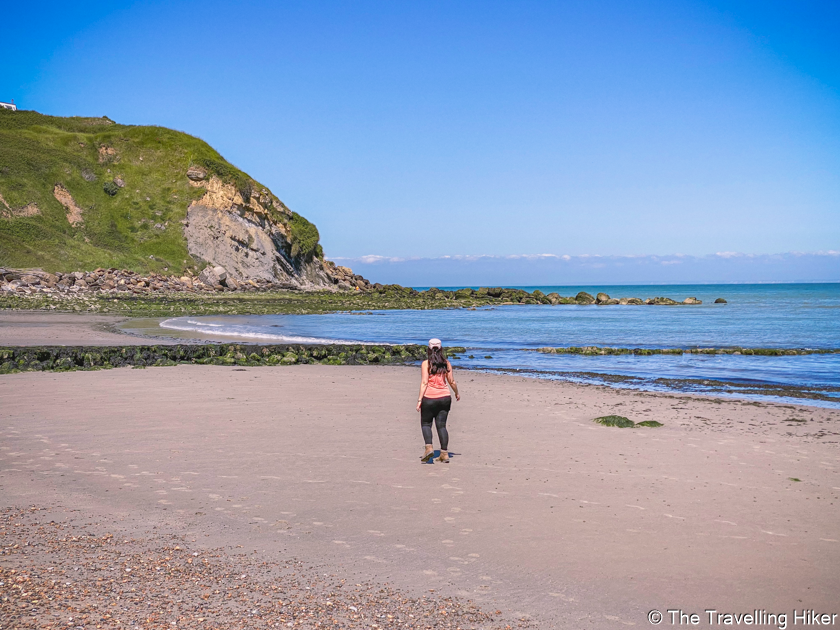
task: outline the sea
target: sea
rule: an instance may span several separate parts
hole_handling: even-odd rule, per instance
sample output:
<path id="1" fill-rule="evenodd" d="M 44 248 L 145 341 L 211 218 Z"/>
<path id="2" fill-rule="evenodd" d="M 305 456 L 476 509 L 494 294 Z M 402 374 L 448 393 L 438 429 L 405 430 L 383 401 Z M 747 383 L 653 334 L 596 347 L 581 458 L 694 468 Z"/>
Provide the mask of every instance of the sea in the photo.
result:
<path id="1" fill-rule="evenodd" d="M 467 348 L 453 359 L 454 367 L 643 390 L 686 392 L 840 408 L 840 354 L 814 354 L 791 356 L 710 355 L 633 355 L 591 356 L 537 353 L 540 347 L 600 346 L 627 348 L 725 348 L 729 347 L 840 350 L 840 283 L 810 284 L 579 286 L 515 287 L 572 297 L 580 291 L 608 293 L 612 297 L 669 297 L 678 301 L 692 296 L 704 301 L 702 305 L 658 306 L 501 305 L 472 309 L 359 311 L 312 315 L 213 316 L 171 318 L 159 323 L 164 332 L 246 343 L 315 343 L 424 344 L 433 336 L 442 339 L 445 346 Z M 716 298 L 724 298 L 727 304 L 714 304 Z"/>

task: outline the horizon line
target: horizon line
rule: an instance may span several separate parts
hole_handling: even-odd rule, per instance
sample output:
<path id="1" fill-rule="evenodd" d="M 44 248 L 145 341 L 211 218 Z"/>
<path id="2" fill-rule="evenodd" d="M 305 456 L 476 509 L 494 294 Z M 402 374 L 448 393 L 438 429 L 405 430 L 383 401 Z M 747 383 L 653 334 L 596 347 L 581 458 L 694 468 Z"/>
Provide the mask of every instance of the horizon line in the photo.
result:
<path id="1" fill-rule="evenodd" d="M 721 260 L 784 257 L 840 257 L 840 251 L 834 250 L 819 250 L 808 252 L 794 251 L 758 254 L 726 251 L 700 255 L 675 253 L 671 254 L 551 254 L 547 253 L 539 254 L 480 254 L 476 255 L 460 254 L 433 256 L 387 256 L 375 254 L 370 254 L 358 256 L 334 256 L 325 258 L 334 261 L 358 261 L 366 264 L 383 263 L 393 263 L 428 260 L 435 260 L 472 261 L 485 259 L 494 260 L 553 260 L 569 262 L 576 259 L 580 260 L 605 259 L 642 260 L 646 259 L 656 261 L 663 260 L 716 259 Z"/>

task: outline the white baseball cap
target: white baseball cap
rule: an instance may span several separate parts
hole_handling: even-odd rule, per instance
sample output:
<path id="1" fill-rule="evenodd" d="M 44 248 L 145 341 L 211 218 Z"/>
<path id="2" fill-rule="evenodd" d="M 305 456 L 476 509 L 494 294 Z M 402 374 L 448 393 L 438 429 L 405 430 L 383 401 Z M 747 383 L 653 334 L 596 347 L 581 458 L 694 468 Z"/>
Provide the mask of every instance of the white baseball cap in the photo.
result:
<path id="1" fill-rule="evenodd" d="M 430 349 L 435 348 L 440 348 L 442 347 L 442 343 L 440 339 L 434 338 L 429 341 L 429 347 Z"/>

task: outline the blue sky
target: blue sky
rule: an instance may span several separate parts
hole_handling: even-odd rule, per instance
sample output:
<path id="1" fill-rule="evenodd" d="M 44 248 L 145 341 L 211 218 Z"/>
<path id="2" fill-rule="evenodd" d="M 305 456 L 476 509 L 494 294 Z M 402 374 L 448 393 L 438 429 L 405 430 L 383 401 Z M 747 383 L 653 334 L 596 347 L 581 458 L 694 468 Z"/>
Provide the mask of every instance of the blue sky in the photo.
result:
<path id="1" fill-rule="evenodd" d="M 840 279 L 837 254 L 840 244 L 840 10 L 838 2 L 699 2 L 670 0 L 622 2 L 134 2 L 7 4 L 0 29 L 0 100 L 14 99 L 23 108 L 58 115 L 104 115 L 123 123 L 164 125 L 200 136 L 318 225 L 327 255 L 362 265 L 361 256 L 382 256 L 378 269 L 394 258 L 441 259 L 456 267 L 467 257 L 536 255 L 617 257 L 680 254 L 705 259 L 722 251 L 756 255 L 809 251 L 828 264 L 811 279 Z M 733 266 L 748 258 L 728 256 Z"/>

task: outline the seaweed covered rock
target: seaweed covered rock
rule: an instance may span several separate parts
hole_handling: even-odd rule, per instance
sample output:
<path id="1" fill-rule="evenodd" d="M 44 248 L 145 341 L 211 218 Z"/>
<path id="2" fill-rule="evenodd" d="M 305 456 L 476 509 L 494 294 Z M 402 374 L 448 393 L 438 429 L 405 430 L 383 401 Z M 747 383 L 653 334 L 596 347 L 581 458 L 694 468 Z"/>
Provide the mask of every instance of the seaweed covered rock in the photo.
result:
<path id="1" fill-rule="evenodd" d="M 415 362 L 426 358 L 426 347 L 418 345 L 390 346 L 340 345 L 296 345 L 181 344 L 177 345 L 86 347 L 60 346 L 0 348 L 0 373 L 53 370 L 102 369 L 131 366 L 140 367 L 185 364 L 234 365 L 289 365 L 318 363 L 334 365 L 394 364 Z"/>
<path id="2" fill-rule="evenodd" d="M 579 304 L 584 304 L 586 305 L 595 303 L 595 298 L 590 294 L 586 292 L 582 291 L 575 296 L 575 301 Z"/>
<path id="3" fill-rule="evenodd" d="M 633 421 L 625 417 L 616 415 L 609 415 L 600 417 L 594 419 L 595 422 L 604 426 L 623 428 L 632 428 L 636 425 Z"/>

